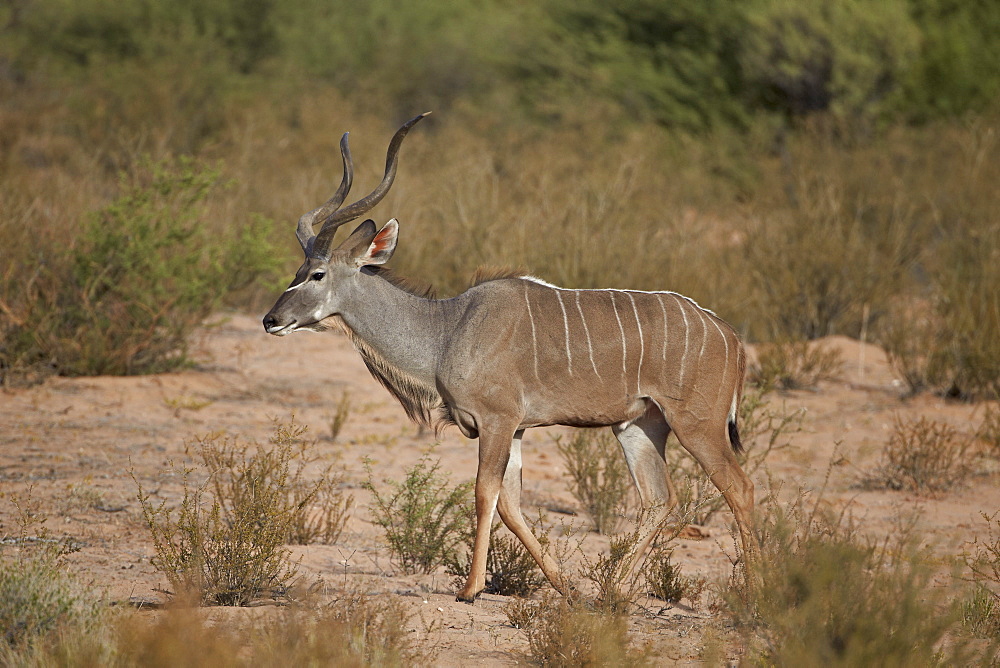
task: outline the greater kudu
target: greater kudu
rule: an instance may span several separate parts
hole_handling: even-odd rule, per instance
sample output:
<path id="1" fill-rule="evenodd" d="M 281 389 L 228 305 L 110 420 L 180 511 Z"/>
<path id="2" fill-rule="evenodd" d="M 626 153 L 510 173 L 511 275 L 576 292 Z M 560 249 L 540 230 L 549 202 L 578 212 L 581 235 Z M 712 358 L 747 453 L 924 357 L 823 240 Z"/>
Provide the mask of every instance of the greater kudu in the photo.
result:
<path id="1" fill-rule="evenodd" d="M 688 299 L 672 292 L 562 289 L 529 276 L 490 279 L 451 299 L 435 300 L 414 294 L 385 279 L 380 266 L 390 258 L 397 244 L 398 223 L 394 218 L 378 231 L 373 221 L 365 220 L 335 249 L 331 244 L 337 227 L 369 211 L 388 191 L 395 177 L 398 150 L 407 131 L 426 114 L 405 123 L 390 142 L 383 181 L 369 196 L 340 209 L 352 183 L 352 164 L 345 133 L 341 145 L 345 173 L 338 191 L 325 205 L 300 217 L 296 234 L 307 257 L 290 285 L 263 320 L 266 332 L 278 335 L 339 325 L 347 332 L 374 377 L 398 399 L 411 419 L 426 425 L 455 424 L 466 437 L 479 439 L 479 459 L 475 490 L 477 527 L 469 578 L 457 598 L 471 602 L 484 588 L 490 527 L 494 510 L 525 546 L 554 587 L 564 593 L 568 590 L 556 564 L 536 540 L 521 514 L 521 439 L 525 428 L 549 425 L 588 427 L 610 426 L 620 443 L 643 506 L 656 514 L 636 553 L 642 555 L 677 499 L 664 462 L 665 441 L 671 430 L 711 477 L 734 513 L 746 559 L 758 553 L 752 530 L 753 485 L 734 457 L 741 449 L 736 423 L 745 367 L 745 351 L 734 328 Z M 315 237 L 311 229 L 319 222 L 323 225 Z"/>

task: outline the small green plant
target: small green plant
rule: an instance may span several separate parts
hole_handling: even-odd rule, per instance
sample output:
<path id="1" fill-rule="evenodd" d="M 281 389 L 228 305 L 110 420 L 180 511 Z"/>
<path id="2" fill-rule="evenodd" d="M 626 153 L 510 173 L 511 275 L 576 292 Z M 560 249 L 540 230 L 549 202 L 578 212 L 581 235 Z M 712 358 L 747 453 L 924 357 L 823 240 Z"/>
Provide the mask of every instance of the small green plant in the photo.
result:
<path id="1" fill-rule="evenodd" d="M 38 511 L 29 491 L 25 499 L 12 494 L 11 499 L 17 512 L 18 534 L 0 544 L 0 664 L 11 665 L 13 658 L 30 646 L 61 629 L 77 627 L 89 628 L 98 625 L 102 619 L 100 602 L 87 598 L 82 588 L 67 574 L 63 558 L 74 549 L 65 541 L 53 538 L 44 525 L 47 518 Z"/>
<path id="2" fill-rule="evenodd" d="M 648 590 L 653 596 L 668 602 L 676 603 L 685 598 L 696 604 L 706 584 L 704 578 L 693 578 L 683 575 L 679 567 L 671 561 L 673 550 L 657 547 L 648 558 L 644 566 L 644 573 Z"/>
<path id="3" fill-rule="evenodd" d="M 995 638 L 1000 631 L 1000 565 L 1000 511 L 991 514 L 981 514 L 987 525 L 986 537 L 981 539 L 977 536 L 970 549 L 964 552 L 963 559 L 970 574 L 969 578 L 974 584 L 973 595 L 963 603 L 963 622 L 975 636 Z"/>
<path id="4" fill-rule="evenodd" d="M 631 483 L 626 463 L 617 440 L 605 430 L 576 429 L 570 438 L 565 440 L 560 436 L 553 437 L 566 468 L 570 491 L 592 519 L 596 531 L 609 536 L 617 528 Z"/>
<path id="5" fill-rule="evenodd" d="M 590 582 L 595 588 L 594 606 L 597 610 L 613 616 L 627 615 L 638 597 L 642 594 L 641 572 L 633 568 L 638 557 L 637 549 L 643 534 L 642 526 L 638 525 L 630 531 L 623 532 L 611 537 L 609 551 L 598 555 L 596 559 L 591 560 L 584 556 L 580 572 L 581 578 Z"/>
<path id="6" fill-rule="evenodd" d="M 972 591 L 960 604 L 962 626 L 974 637 L 993 640 L 1000 636 L 1000 599 L 994 591 L 981 584 L 973 587 Z"/>
<path id="7" fill-rule="evenodd" d="M 429 573 L 439 566 L 455 560 L 458 547 L 466 538 L 470 529 L 470 522 L 467 508 L 471 503 L 472 482 L 463 483 L 449 490 L 448 477 L 438 474 L 440 461 L 431 462 L 428 455 L 407 471 L 404 482 L 387 481 L 393 491 L 381 493 L 372 482 L 371 460 L 365 462 L 368 478 L 364 485 L 373 495 L 371 510 L 374 523 L 383 529 L 392 557 L 405 573 Z"/>
<path id="8" fill-rule="evenodd" d="M 261 598 L 284 596 L 297 570 L 285 545 L 295 531 L 303 507 L 314 499 L 323 482 L 314 484 L 299 498 L 289 493 L 301 484 L 301 463 L 304 451 L 303 428 L 295 425 L 276 424 L 269 448 L 254 446 L 217 434 L 198 439 L 194 446 L 207 471 L 205 482 L 199 486 L 192 483 L 193 469 L 180 470 L 183 488 L 180 505 L 177 509 L 168 508 L 165 501 L 155 505 L 136 478 L 143 515 L 152 534 L 156 555 L 152 563 L 168 578 L 176 594 L 193 595 L 203 603 L 222 605 L 245 605 Z"/>
<path id="9" fill-rule="evenodd" d="M 922 416 L 914 420 L 904 420 L 897 415 L 888 443 L 883 448 L 880 462 L 870 471 L 866 473 L 861 482 L 862 486 L 875 489 L 886 489 L 936 493 L 945 491 L 963 482 L 972 469 L 969 459 L 970 439 L 960 437 L 954 427 Z"/>
<path id="10" fill-rule="evenodd" d="M 774 389 L 785 390 L 814 387 L 819 381 L 835 379 L 841 370 L 843 363 L 839 350 L 803 340 L 787 340 L 761 344 L 757 348 L 757 362 L 750 370 L 751 381 L 766 393 Z"/>

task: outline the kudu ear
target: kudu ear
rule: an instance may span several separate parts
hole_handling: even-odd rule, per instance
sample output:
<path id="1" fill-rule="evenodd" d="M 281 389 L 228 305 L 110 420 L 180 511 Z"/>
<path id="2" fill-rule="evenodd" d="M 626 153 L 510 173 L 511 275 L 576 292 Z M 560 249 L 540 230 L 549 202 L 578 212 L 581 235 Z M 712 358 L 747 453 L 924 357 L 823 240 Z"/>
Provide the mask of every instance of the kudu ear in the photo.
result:
<path id="1" fill-rule="evenodd" d="M 358 266 L 373 265 L 382 265 L 390 259 L 396 247 L 398 234 L 398 221 L 394 218 L 386 223 L 370 242 L 363 254 L 357 256 L 355 261 Z"/>

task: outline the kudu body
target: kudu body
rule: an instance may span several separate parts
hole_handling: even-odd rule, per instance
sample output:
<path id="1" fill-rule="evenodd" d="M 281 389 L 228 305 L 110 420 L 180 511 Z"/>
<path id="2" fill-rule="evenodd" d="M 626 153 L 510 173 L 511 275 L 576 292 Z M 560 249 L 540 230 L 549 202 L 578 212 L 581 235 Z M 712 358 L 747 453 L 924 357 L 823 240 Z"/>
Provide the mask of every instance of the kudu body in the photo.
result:
<path id="1" fill-rule="evenodd" d="M 489 533 L 494 509 L 527 549 L 554 587 L 565 594 L 568 588 L 557 567 L 530 530 L 520 511 L 523 430 L 538 426 L 611 427 L 621 446 L 644 508 L 655 512 L 635 554 L 642 555 L 677 499 L 664 462 L 665 441 L 671 430 L 711 477 L 735 515 L 745 556 L 751 560 L 757 551 L 752 531 L 753 486 L 734 456 L 741 449 L 736 423 L 745 367 L 745 351 L 735 331 L 719 318 L 676 293 L 621 290 L 567 290 L 530 277 L 506 277 L 482 282 L 452 299 L 436 300 L 412 294 L 382 276 L 379 266 L 389 259 L 397 243 L 398 224 L 393 218 L 380 230 L 368 219 L 335 249 L 331 244 L 335 228 L 372 208 L 393 183 L 399 144 L 420 115 L 400 128 L 390 144 L 385 177 L 374 193 L 357 203 L 338 210 L 351 185 L 352 166 L 345 134 L 341 144 L 345 171 L 340 189 L 324 206 L 301 217 L 297 233 L 307 259 L 264 320 L 265 331 L 280 336 L 300 329 L 319 330 L 340 324 L 350 336 L 373 375 L 399 400 L 410 417 L 420 423 L 455 424 L 467 438 L 479 438 L 479 459 L 475 490 L 477 527 L 469 578 L 457 598 L 470 602 L 484 589 Z M 325 223 L 317 236 L 311 234 L 312 225 Z"/>

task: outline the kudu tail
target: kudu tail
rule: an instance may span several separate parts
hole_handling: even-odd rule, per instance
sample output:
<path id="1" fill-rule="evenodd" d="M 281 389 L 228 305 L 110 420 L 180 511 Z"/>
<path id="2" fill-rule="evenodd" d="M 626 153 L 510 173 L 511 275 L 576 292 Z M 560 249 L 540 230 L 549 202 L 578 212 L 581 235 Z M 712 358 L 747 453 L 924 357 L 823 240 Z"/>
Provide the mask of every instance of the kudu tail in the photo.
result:
<path id="1" fill-rule="evenodd" d="M 733 449 L 737 454 L 743 453 L 744 449 L 740 437 L 737 425 L 734 417 L 728 421 L 728 430 L 730 442 Z"/>
<path id="2" fill-rule="evenodd" d="M 744 452 L 744 447 L 741 441 L 737 425 L 737 417 L 741 404 L 743 383 L 746 367 L 746 358 L 745 351 L 742 345 L 739 345 L 737 349 L 737 364 L 738 376 L 732 404 L 728 417 L 728 433 L 731 446 L 736 454 L 740 454 Z"/>

